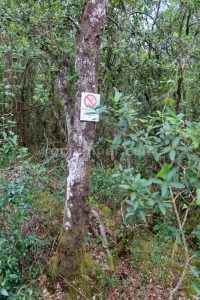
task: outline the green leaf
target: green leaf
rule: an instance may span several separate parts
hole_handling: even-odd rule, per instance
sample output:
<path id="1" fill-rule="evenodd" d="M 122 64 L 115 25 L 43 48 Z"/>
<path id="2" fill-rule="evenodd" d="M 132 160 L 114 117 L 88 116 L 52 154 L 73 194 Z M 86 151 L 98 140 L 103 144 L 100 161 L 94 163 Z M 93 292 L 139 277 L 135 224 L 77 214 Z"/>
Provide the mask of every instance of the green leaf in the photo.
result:
<path id="1" fill-rule="evenodd" d="M 198 188 L 197 190 L 196 188 L 197 199 L 196 200 L 196 204 L 199 205 L 200 205 L 200 188 Z"/>
<path id="2" fill-rule="evenodd" d="M 1 295 L 6 296 L 6 297 L 9 296 L 9 295 L 6 289 L 3 289 L 0 291 Z"/>
<path id="3" fill-rule="evenodd" d="M 166 179 L 169 180 L 173 178 L 176 173 L 177 169 L 178 168 L 173 168 L 167 175 Z"/>
<path id="4" fill-rule="evenodd" d="M 199 275 L 199 273 L 196 267 L 189 265 L 191 271 L 195 277 L 198 277 Z"/>
<path id="5" fill-rule="evenodd" d="M 131 195 L 131 199 L 133 202 L 136 198 L 136 193 L 135 192 L 131 193 L 130 197 Z"/>
<path id="6" fill-rule="evenodd" d="M 149 206 L 153 206 L 155 204 L 155 200 L 153 199 L 148 199 L 147 203 Z"/>
<path id="7" fill-rule="evenodd" d="M 160 156 L 156 151 L 155 153 L 154 151 L 153 156 L 156 162 L 158 162 L 160 157 Z"/>
<path id="8" fill-rule="evenodd" d="M 160 153 L 163 154 L 170 152 L 171 148 L 171 147 L 167 146 L 165 149 L 164 147 L 164 150 Z"/>
<path id="9" fill-rule="evenodd" d="M 184 204 L 182 208 L 183 209 L 187 209 L 188 207 L 188 205 Z"/>
<path id="10" fill-rule="evenodd" d="M 114 101 L 117 103 L 119 101 L 123 94 L 119 92 L 115 87 L 114 90 L 115 88 L 115 92 Z"/>
<path id="11" fill-rule="evenodd" d="M 132 187 L 129 185 L 121 184 L 123 185 L 119 185 L 120 188 L 128 190 L 132 190 Z"/>
<path id="12" fill-rule="evenodd" d="M 130 200 L 128 200 L 128 199 L 124 201 L 132 207 L 134 206 L 134 202 Z"/>
<path id="13" fill-rule="evenodd" d="M 9 278 L 14 279 L 18 279 L 20 277 L 16 274 L 9 274 Z"/>
<path id="14" fill-rule="evenodd" d="M 161 188 L 161 193 L 163 198 L 167 197 L 168 191 L 168 186 L 165 184 L 163 184 Z"/>
<path id="15" fill-rule="evenodd" d="M 146 217 L 143 211 L 141 210 L 140 209 L 139 214 L 140 216 L 145 223 L 146 221 Z"/>
<path id="16" fill-rule="evenodd" d="M 159 179 L 155 178 L 153 178 L 151 179 L 152 183 L 153 183 L 161 185 L 163 184 L 163 181 Z"/>
<path id="17" fill-rule="evenodd" d="M 172 149 L 169 154 L 170 160 L 173 161 L 174 160 L 176 155 L 176 151 L 173 149 Z"/>
<path id="18" fill-rule="evenodd" d="M 7 241 L 5 238 L 0 238 L 0 246 Z"/>
<path id="19" fill-rule="evenodd" d="M 140 185 L 143 187 L 147 187 L 151 185 L 152 183 L 151 179 L 147 180 L 142 180 L 140 181 Z"/>
<path id="20" fill-rule="evenodd" d="M 116 147 L 120 145 L 122 141 L 122 139 L 121 134 L 119 134 L 115 136 L 113 142 L 113 147 Z"/>
<path id="21" fill-rule="evenodd" d="M 173 141 L 172 146 L 174 148 L 176 148 L 178 146 L 180 139 L 180 137 L 178 137 Z"/>
<path id="22" fill-rule="evenodd" d="M 166 210 L 165 206 L 161 203 L 158 203 L 159 208 L 162 214 L 165 215 L 166 214 Z"/>
<path id="23" fill-rule="evenodd" d="M 200 294 L 199 282 L 196 283 L 195 281 L 192 285 L 192 289 L 193 287 L 194 289 L 199 296 Z"/>
<path id="24" fill-rule="evenodd" d="M 134 210 L 130 210 L 130 212 L 129 210 L 125 217 L 127 219 L 130 217 L 135 215 L 135 211 Z"/>
<path id="25" fill-rule="evenodd" d="M 172 182 L 171 181 L 170 186 L 174 188 L 181 189 L 185 187 L 185 185 L 179 182 Z"/>
<path id="26" fill-rule="evenodd" d="M 135 201 L 133 206 L 135 211 L 136 211 L 139 205 L 139 202 L 137 201 Z"/>
<path id="27" fill-rule="evenodd" d="M 170 169 L 170 165 L 168 164 L 164 164 L 162 168 L 156 175 L 156 177 L 160 178 L 165 179 Z"/>

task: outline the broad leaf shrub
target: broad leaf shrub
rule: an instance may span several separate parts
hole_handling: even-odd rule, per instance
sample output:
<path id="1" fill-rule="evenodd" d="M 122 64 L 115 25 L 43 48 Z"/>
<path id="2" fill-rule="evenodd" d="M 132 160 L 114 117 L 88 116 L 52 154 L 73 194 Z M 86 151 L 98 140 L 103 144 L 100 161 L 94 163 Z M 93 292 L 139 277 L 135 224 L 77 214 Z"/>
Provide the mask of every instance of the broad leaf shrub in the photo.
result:
<path id="1" fill-rule="evenodd" d="M 31 214 L 34 214 L 34 207 L 33 198 L 35 190 L 42 189 L 41 181 L 42 176 L 45 176 L 43 168 L 38 165 L 31 164 L 28 159 L 23 159 L 24 155 L 27 155 L 27 150 L 18 146 L 17 137 L 12 133 L 8 134 L 4 134 L 2 139 L 0 160 L 3 166 L 0 169 L 0 299 L 6 298 L 11 300 L 16 299 L 22 300 L 29 299 L 40 299 L 33 287 L 41 271 L 40 256 L 42 249 L 44 250 L 48 243 L 47 239 L 43 239 L 29 232 L 23 232 L 22 228 L 25 223 L 29 221 Z M 18 164 L 15 159 L 19 160 Z"/>
<path id="2" fill-rule="evenodd" d="M 159 211 L 164 215 L 172 209 L 170 193 L 179 194 L 181 195 L 178 197 L 180 210 L 184 213 L 184 210 L 189 207 L 199 210 L 200 200 L 199 187 L 200 189 L 200 139 L 196 138 L 198 132 L 199 124 L 184 120 L 184 115 L 176 115 L 173 111 L 153 119 L 149 119 L 147 128 L 143 130 L 138 142 L 133 143 L 132 147 L 128 146 L 128 150 L 132 159 L 137 160 L 137 156 L 134 153 L 134 148 L 140 147 L 142 142 L 145 150 L 144 156 L 147 160 L 148 165 L 142 174 L 134 174 L 136 170 L 129 168 L 122 168 L 124 183 L 121 187 L 127 190 L 128 197 L 126 201 L 129 207 L 126 218 L 139 214 L 145 222 L 146 211 L 151 207 L 155 213 Z M 132 135 L 129 135 L 131 141 L 133 142 Z M 133 140 L 136 140 L 135 135 Z"/>
<path id="3" fill-rule="evenodd" d="M 127 210 L 124 218 L 126 223 L 146 223 L 149 214 L 153 215 L 155 220 L 154 225 L 156 231 L 165 223 L 169 230 L 171 239 L 181 243 L 181 230 L 186 231 L 188 237 L 193 237 L 195 241 L 189 251 L 196 251 L 199 244 L 199 230 L 200 200 L 200 123 L 187 120 L 186 116 L 182 114 L 177 114 L 169 109 L 167 112 L 157 112 L 155 116 L 148 117 L 141 119 L 135 114 L 127 113 L 126 120 L 131 120 L 135 123 L 128 122 L 126 127 L 123 123 L 124 115 L 118 109 L 118 116 L 116 125 L 119 130 L 112 143 L 113 147 L 117 150 L 120 158 L 119 172 L 113 175 L 115 178 L 120 177 L 122 182 L 119 187 L 125 191 L 126 197 L 124 204 Z M 175 209 L 175 205 L 183 228 L 180 230 Z M 192 226 L 187 232 L 187 224 L 193 218 Z M 197 293 L 200 292 L 194 283 L 194 287 Z M 156 224 L 157 219 L 162 219 L 162 222 Z M 166 241 L 166 236 L 162 238 Z"/>

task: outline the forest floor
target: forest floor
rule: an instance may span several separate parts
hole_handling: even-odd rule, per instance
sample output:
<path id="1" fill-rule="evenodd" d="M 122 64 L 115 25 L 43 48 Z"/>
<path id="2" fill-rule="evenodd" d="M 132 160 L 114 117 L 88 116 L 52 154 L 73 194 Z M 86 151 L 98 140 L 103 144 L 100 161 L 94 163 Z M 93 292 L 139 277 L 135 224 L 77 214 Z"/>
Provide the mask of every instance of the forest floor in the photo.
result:
<path id="1" fill-rule="evenodd" d="M 182 255 L 180 247 L 176 247 L 174 243 L 170 244 L 162 243 L 154 237 L 150 229 L 146 227 L 125 228 L 121 226 L 117 228 L 112 225 L 116 226 L 120 219 L 119 214 L 115 215 L 105 216 L 101 211 L 108 211 L 107 207 L 101 205 L 101 209 L 95 208 L 101 216 L 101 221 L 96 219 L 91 215 L 87 242 L 86 247 L 86 259 L 88 262 L 90 270 L 84 277 L 93 292 L 93 297 L 87 295 L 82 288 L 78 288 L 72 283 L 64 282 L 69 289 L 74 289 L 77 299 L 86 300 L 84 299 L 109 300 L 162 300 L 169 299 L 169 292 L 171 288 L 175 286 L 179 278 L 182 267 Z M 65 299 L 65 294 L 61 287 L 63 281 L 55 278 L 54 286 L 52 290 L 52 279 L 48 280 L 48 274 L 44 274 L 39 277 L 40 294 L 44 300 L 60 300 Z M 183 284 L 183 288 L 179 290 L 174 299 L 184 300 L 197 299 L 197 298 L 187 295 L 191 292 L 190 288 L 191 282 L 190 273 Z M 100 221 L 104 227 L 108 237 L 102 237 L 98 232 Z M 107 238 L 106 243 L 103 238 Z M 53 256 L 53 251 L 49 256 Z"/>
<path id="2" fill-rule="evenodd" d="M 45 300 L 66 300 L 63 288 L 63 279 L 51 274 L 51 260 L 55 253 L 62 219 L 63 201 L 64 172 L 58 171 L 56 163 L 48 169 L 36 164 L 31 166 L 29 161 L 15 162 L 1 170 L 0 177 L 1 208 L 0 229 L 0 258 L 3 272 L 0 276 L 3 280 L 1 293 L 13 295 L 6 299 Z M 169 290 L 175 287 L 183 268 L 184 258 L 181 247 L 173 240 L 164 241 L 162 236 L 166 236 L 165 227 L 160 227 L 157 233 L 153 232 L 152 225 L 130 226 L 124 223 L 122 210 L 113 206 L 111 202 L 100 201 L 96 203 L 90 199 L 87 204 L 89 215 L 88 233 L 86 245 L 86 259 L 89 272 L 85 272 L 84 279 L 92 292 L 92 296 L 88 296 L 83 289 L 76 288 L 72 283 L 64 282 L 68 289 L 73 289 L 77 299 L 106 300 L 164 300 L 169 298 Z M 192 287 L 193 278 L 189 270 L 181 287 L 175 299 L 184 300 L 196 299 Z M 102 235 L 99 224 L 103 226 L 105 234 Z M 15 297 L 16 290 L 20 296 Z M 57 173 L 57 177 L 51 175 Z"/>

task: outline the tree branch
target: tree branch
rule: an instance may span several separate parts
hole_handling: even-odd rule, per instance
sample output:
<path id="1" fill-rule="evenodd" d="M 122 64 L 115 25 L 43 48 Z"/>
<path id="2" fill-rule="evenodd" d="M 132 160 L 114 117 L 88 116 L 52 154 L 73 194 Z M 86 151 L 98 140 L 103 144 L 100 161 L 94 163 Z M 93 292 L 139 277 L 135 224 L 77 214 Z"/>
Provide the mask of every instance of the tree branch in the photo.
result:
<path id="1" fill-rule="evenodd" d="M 162 33 L 164 36 L 164 32 L 158 24 L 155 18 L 153 17 L 149 14 L 145 12 L 139 11 L 135 11 L 131 13 L 130 12 L 130 16 L 136 14 L 146 15 L 148 17 L 154 21 L 154 25 L 155 23 L 158 28 Z"/>
<path id="2" fill-rule="evenodd" d="M 80 30 L 80 26 L 79 25 L 75 20 L 73 17 L 69 16 L 68 17 L 68 18 L 75 26 L 78 30 Z"/>

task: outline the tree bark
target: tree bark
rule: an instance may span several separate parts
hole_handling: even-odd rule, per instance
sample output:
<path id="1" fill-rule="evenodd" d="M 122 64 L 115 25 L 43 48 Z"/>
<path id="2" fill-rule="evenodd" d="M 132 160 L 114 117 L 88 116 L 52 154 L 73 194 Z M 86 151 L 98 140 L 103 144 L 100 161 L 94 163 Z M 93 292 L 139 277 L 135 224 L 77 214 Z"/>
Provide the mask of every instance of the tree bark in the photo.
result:
<path id="1" fill-rule="evenodd" d="M 58 273 L 65 278 L 70 279 L 81 274 L 84 261 L 85 241 L 87 230 L 86 220 L 87 216 L 85 210 L 85 200 L 89 194 L 89 173 L 90 155 L 95 134 L 95 122 L 84 122 L 80 120 L 81 92 L 88 92 L 97 93 L 98 85 L 98 70 L 100 43 L 100 37 L 104 29 L 106 18 L 106 0 L 88 0 L 81 19 L 78 26 L 79 30 L 76 38 L 75 67 L 75 71 L 77 75 L 76 92 L 76 97 L 74 105 L 69 95 L 64 78 L 60 77 L 59 83 L 65 100 L 66 117 L 68 132 L 67 176 L 65 202 L 63 225 L 58 247 Z M 63 76 L 67 73 L 67 64 L 63 64 Z"/>

